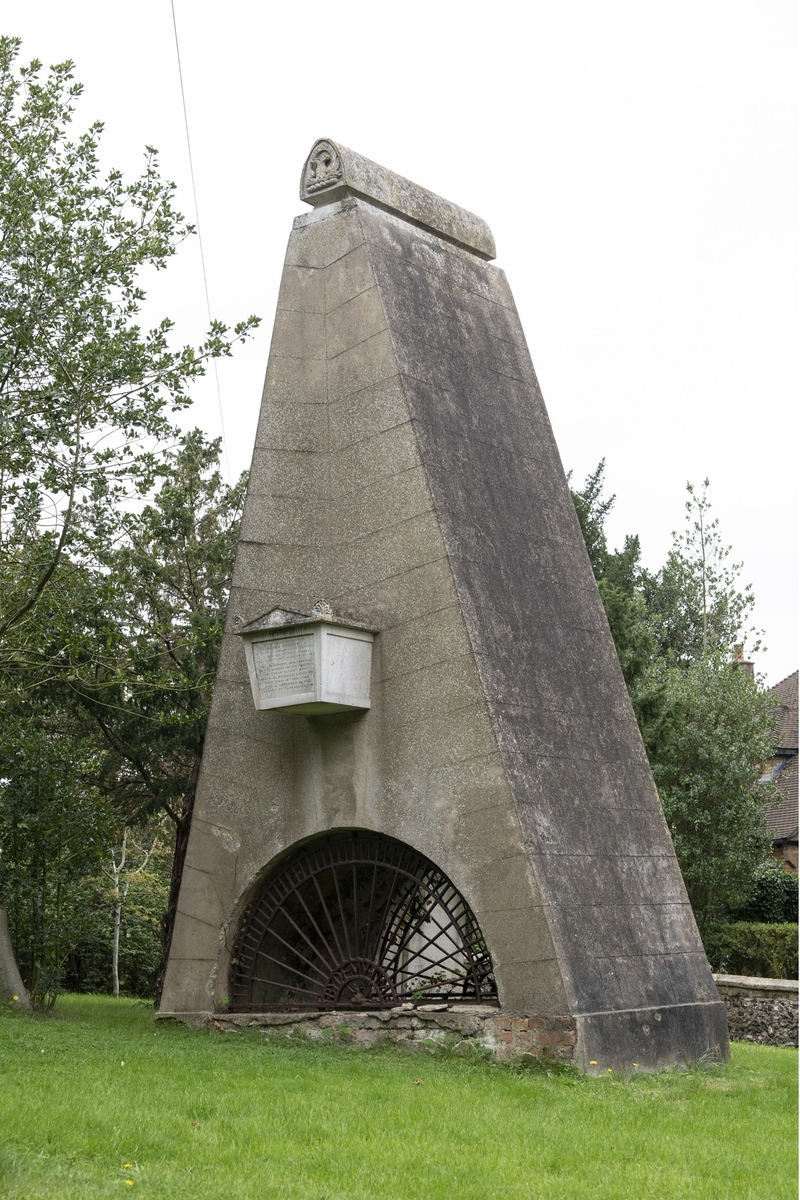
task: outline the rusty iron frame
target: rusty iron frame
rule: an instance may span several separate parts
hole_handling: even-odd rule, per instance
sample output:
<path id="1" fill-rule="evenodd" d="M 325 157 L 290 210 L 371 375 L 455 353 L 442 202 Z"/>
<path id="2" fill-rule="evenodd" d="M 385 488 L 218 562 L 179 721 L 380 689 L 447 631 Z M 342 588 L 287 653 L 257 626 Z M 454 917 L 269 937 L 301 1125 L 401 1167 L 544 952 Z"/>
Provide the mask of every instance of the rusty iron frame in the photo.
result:
<path id="1" fill-rule="evenodd" d="M 402 842 L 376 833 L 354 830 L 321 836 L 289 856 L 264 880 L 243 916 L 231 971 L 230 1007 L 234 1011 L 259 1011 L 391 1008 L 412 1000 L 436 1003 L 498 1003 L 491 960 L 475 916 L 452 882 L 434 863 Z"/>

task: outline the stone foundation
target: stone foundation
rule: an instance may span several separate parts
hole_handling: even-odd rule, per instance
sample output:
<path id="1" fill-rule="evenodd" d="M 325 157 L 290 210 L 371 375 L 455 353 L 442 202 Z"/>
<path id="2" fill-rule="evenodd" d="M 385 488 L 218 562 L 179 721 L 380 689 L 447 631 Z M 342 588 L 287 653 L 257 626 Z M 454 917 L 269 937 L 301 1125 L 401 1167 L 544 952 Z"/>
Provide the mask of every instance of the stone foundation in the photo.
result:
<path id="1" fill-rule="evenodd" d="M 487 1051 L 498 1060 L 534 1057 L 565 1063 L 572 1062 L 576 1041 L 575 1020 L 568 1016 L 539 1017 L 499 1011 L 494 1007 L 476 1005 L 447 1008 L 437 1006 L 363 1012 L 352 1011 L 249 1013 L 200 1013 L 158 1012 L 157 1019 L 177 1019 L 197 1027 L 210 1027 L 225 1031 L 247 1028 L 261 1028 L 267 1036 L 325 1038 L 366 1047 L 389 1041 L 414 1052 L 427 1044 L 450 1044 L 457 1050 L 467 1051 L 473 1049 Z"/>

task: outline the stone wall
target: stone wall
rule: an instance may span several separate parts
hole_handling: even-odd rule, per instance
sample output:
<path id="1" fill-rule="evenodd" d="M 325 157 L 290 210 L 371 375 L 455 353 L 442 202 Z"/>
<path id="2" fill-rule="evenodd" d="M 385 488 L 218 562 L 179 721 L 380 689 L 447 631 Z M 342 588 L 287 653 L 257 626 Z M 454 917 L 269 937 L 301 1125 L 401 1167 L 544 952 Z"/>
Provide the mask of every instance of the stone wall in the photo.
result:
<path id="1" fill-rule="evenodd" d="M 731 1040 L 778 1046 L 798 1046 L 798 1003 L 785 1000 L 757 999 L 750 997 L 724 997 Z"/>
<path id="2" fill-rule="evenodd" d="M 262 1028 L 267 1036 L 304 1037 L 314 1040 L 326 1038 L 340 1042 L 368 1047 L 388 1041 L 412 1051 L 433 1044 L 451 1044 L 457 1051 L 482 1050 L 501 1060 L 537 1057 L 565 1063 L 572 1061 L 576 1039 L 576 1022 L 570 1016 L 532 1017 L 511 1013 L 499 1013 L 496 1008 L 482 1005 L 451 1007 L 437 1005 L 417 1007 L 405 1005 L 397 1009 L 366 1012 L 345 1011 L 294 1013 L 266 1013 L 168 1014 L 193 1024 L 229 1031 L 245 1028 Z"/>
<path id="3" fill-rule="evenodd" d="M 791 980 L 778 980 L 726 975 L 714 975 L 717 988 L 725 1004 L 731 1040 L 777 1046 L 798 1046 L 798 982 Z"/>
<path id="4" fill-rule="evenodd" d="M 413 1052 L 428 1045 L 449 1044 L 456 1052 L 487 1051 L 498 1060 L 541 1058 L 563 1063 L 573 1062 L 576 1043 L 576 1019 L 570 1016 L 529 1016 L 482 1005 L 406 1004 L 395 1009 L 366 1012 L 342 1011 L 278 1012 L 264 1013 L 194 1012 L 159 1013 L 159 1019 L 178 1019 L 196 1027 L 208 1027 L 226 1031 L 260 1027 L 267 1036 L 325 1039 L 368 1048 L 387 1041 Z M 793 981 L 717 975 L 713 976 L 726 1010 L 731 1040 L 764 1045 L 798 1046 L 798 984 Z M 608 1065 L 595 1061 L 586 1068 L 590 1074 L 606 1073 Z M 645 1065 L 633 1061 L 629 1070 Z"/>

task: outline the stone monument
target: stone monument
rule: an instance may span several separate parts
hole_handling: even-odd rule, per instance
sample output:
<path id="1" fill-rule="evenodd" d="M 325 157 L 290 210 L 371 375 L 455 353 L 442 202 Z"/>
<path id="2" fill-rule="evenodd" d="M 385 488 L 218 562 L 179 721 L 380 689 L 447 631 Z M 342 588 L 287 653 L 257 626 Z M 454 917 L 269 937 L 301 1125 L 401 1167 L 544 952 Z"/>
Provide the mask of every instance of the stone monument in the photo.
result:
<path id="1" fill-rule="evenodd" d="M 647 1069 L 729 1055 L 725 1014 L 708 967 L 638 731 L 512 296 L 484 221 L 330 140 L 320 140 L 303 166 L 300 195 L 313 209 L 295 220 L 286 257 L 213 704 L 159 1016 L 274 1026 L 347 1019 L 364 1030 L 465 1030 L 503 1054 L 522 1049 L 570 1058 L 587 1071 Z"/>

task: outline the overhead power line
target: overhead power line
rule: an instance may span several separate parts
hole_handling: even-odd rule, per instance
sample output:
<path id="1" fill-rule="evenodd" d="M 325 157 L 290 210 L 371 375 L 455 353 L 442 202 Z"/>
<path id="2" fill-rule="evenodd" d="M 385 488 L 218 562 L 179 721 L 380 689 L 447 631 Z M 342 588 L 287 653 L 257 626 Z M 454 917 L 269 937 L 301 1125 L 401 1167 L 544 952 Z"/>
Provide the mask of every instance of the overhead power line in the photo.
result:
<path id="1" fill-rule="evenodd" d="M 174 0 L 170 0 L 180 87 L 194 207 L 195 212 L 205 297 L 209 324 L 212 320 L 203 241 L 195 177 L 182 67 Z M 215 357 L 212 361 L 214 371 L 222 437 L 223 449 L 228 478 L 228 483 L 232 482 L 225 429 L 217 362 Z"/>

